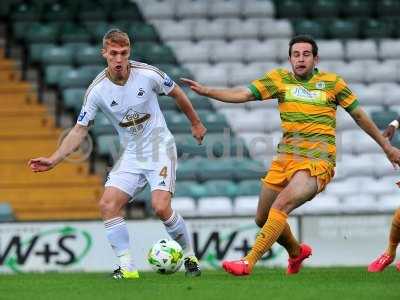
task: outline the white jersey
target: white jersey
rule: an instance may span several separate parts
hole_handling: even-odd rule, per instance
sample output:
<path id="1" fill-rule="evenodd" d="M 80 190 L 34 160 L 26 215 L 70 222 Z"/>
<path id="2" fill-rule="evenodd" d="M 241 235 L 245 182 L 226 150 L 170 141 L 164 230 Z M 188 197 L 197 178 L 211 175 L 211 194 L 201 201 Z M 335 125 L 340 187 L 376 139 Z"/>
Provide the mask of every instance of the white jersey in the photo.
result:
<path id="1" fill-rule="evenodd" d="M 106 76 L 106 69 L 98 75 L 87 89 L 82 109 L 78 118 L 77 123 L 84 126 L 88 126 L 93 122 L 98 108 L 103 112 L 118 132 L 121 144 L 124 149 L 121 159 L 126 169 L 127 163 L 130 171 L 135 170 L 152 169 L 160 156 L 170 155 L 170 151 L 175 151 L 175 145 L 173 137 L 168 128 L 159 106 L 157 96 L 161 94 L 168 95 L 176 84 L 164 73 L 155 67 L 135 61 L 130 61 L 130 76 L 124 85 L 115 84 Z"/>

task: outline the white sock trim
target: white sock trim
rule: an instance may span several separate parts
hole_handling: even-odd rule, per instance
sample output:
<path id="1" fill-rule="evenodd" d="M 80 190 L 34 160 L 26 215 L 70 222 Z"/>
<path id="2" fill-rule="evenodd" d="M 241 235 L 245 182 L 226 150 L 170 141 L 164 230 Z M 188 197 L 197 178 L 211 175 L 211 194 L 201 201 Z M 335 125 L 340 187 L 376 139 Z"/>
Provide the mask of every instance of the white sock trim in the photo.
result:
<path id="1" fill-rule="evenodd" d="M 175 225 L 179 219 L 179 214 L 174 211 L 173 212 L 171 216 L 169 216 L 171 217 L 162 223 L 167 227 L 171 227 Z"/>

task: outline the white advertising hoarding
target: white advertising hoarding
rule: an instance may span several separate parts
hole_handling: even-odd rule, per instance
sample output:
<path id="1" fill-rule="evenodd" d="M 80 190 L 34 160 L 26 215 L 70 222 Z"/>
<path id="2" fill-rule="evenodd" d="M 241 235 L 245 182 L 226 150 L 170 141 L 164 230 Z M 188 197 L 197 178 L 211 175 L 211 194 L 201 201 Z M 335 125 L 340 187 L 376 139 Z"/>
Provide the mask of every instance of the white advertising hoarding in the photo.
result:
<path id="1" fill-rule="evenodd" d="M 102 222 L 51 222 L 47 223 L 7 223 L 0 225 L 0 272 L 60 271 L 111 271 L 118 263 L 105 236 L 104 226 Z M 203 268 L 218 268 L 223 259 L 237 259 L 242 257 L 253 243 L 258 230 L 252 218 L 229 218 L 225 219 L 200 219 L 186 220 L 192 233 L 194 249 L 200 260 Z M 137 266 L 141 271 L 150 269 L 145 258 L 149 249 L 157 240 L 168 236 L 161 222 L 155 220 L 127 221 L 131 240 L 133 257 Z M 277 265 L 285 265 L 287 257 L 283 249 L 276 245 L 271 251 L 267 253 L 260 264 Z M 297 232 L 296 223 L 291 221 L 293 233 Z"/>

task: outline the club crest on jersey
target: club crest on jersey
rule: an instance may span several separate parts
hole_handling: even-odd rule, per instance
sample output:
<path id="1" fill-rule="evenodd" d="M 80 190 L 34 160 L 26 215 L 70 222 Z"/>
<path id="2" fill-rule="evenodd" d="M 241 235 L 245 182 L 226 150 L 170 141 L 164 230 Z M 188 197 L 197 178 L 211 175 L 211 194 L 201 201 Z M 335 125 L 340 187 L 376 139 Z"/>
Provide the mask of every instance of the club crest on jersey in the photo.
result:
<path id="1" fill-rule="evenodd" d="M 131 134 L 136 135 L 140 135 L 143 131 L 148 122 L 149 118 L 150 120 L 151 115 L 147 113 L 141 113 L 136 111 L 132 109 L 129 109 L 126 113 L 121 121 L 120 120 L 119 126 L 124 127 L 122 128 L 127 128 Z"/>
<path id="2" fill-rule="evenodd" d="M 325 86 L 325 82 L 321 81 L 319 83 L 318 81 L 315 85 L 317 89 L 325 89 L 326 85 Z"/>
<path id="3" fill-rule="evenodd" d="M 164 80 L 163 84 L 168 87 L 172 87 L 173 83 L 172 79 L 168 76 L 166 75 L 164 79 Z"/>
<path id="4" fill-rule="evenodd" d="M 143 97 L 145 93 L 145 90 L 143 88 L 139 88 L 137 95 L 139 97 Z"/>

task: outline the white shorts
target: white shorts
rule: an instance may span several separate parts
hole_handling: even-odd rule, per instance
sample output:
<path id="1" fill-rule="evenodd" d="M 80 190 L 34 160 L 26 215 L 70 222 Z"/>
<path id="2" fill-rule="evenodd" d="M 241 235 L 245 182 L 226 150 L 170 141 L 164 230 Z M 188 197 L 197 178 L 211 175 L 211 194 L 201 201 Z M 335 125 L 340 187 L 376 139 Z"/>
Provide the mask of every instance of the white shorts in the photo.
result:
<path id="1" fill-rule="evenodd" d="M 176 159 L 172 159 L 166 156 L 155 164 L 153 169 L 131 170 L 123 167 L 123 165 L 114 170 L 114 169 L 108 174 L 105 187 L 113 186 L 121 190 L 132 197 L 131 201 L 135 199 L 133 198 L 144 189 L 147 183 L 149 183 L 151 191 L 158 190 L 168 191 L 173 194 L 175 190 L 176 170 L 177 166 Z"/>

